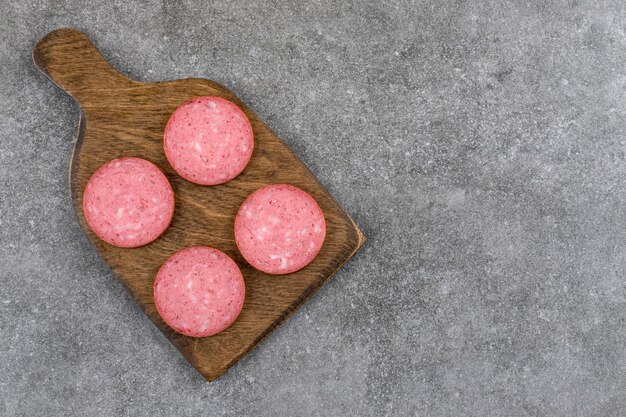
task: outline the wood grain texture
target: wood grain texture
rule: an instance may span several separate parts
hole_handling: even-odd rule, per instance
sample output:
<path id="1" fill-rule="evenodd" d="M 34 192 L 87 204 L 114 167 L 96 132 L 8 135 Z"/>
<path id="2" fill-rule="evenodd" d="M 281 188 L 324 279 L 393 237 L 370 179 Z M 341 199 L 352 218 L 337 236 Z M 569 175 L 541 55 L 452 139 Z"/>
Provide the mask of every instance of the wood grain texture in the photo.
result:
<path id="1" fill-rule="evenodd" d="M 73 203 L 79 222 L 100 254 L 131 293 L 149 317 L 198 371 L 209 380 L 217 378 L 265 337 L 291 314 L 353 255 L 365 241 L 364 236 L 355 224 L 303 164 L 289 149 L 245 104 L 226 88 L 214 82 L 202 79 L 191 79 L 154 83 L 144 83 L 128 79 L 111 67 L 85 35 L 73 29 L 60 29 L 46 35 L 35 47 L 33 57 L 36 66 L 55 83 L 75 99 L 82 109 L 70 171 L 70 186 Z M 241 315 L 231 327 L 215 336 L 199 339 L 187 337 L 176 333 L 163 322 L 155 308 L 152 291 L 154 278 L 161 264 L 172 254 L 186 247 L 196 245 L 212 246 L 225 252 L 240 266 L 246 282 L 246 300 Z M 130 156 L 142 157 L 157 165 L 169 179 L 176 195 L 175 215 L 171 225 L 159 239 L 144 247 L 132 249 L 116 248 L 98 239 L 87 226 L 82 210 L 82 197 L 87 181 L 96 169 L 111 159 Z M 252 191 L 272 183 L 290 183 L 305 190 L 315 198 L 324 212 L 327 224 L 327 238 L 317 258 L 301 271 L 286 276 L 270 276 L 254 269 L 246 262 L 236 248 L 233 231 L 235 215 L 240 205 Z M 170 115 L 181 104 L 194 96 L 215 95 L 235 102 L 250 119 L 254 131 L 255 147 L 251 161 L 242 174 L 226 184 L 209 187 L 192 184 L 176 174 L 167 162 L 162 145 L 163 130 Z"/>

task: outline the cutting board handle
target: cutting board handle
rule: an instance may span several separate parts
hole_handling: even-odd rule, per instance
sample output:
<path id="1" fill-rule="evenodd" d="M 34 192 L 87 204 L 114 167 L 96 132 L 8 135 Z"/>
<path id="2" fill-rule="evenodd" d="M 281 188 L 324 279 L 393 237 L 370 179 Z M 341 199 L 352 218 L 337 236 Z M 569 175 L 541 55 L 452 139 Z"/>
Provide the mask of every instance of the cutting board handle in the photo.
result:
<path id="1" fill-rule="evenodd" d="M 33 51 L 33 60 L 36 66 L 56 84 L 82 104 L 94 106 L 98 103 L 96 98 L 102 95 L 104 90 L 108 91 L 126 88 L 132 85 L 132 81 L 111 67 L 86 35 L 74 29 L 68 28 L 62 28 L 49 33 L 37 43 Z"/>

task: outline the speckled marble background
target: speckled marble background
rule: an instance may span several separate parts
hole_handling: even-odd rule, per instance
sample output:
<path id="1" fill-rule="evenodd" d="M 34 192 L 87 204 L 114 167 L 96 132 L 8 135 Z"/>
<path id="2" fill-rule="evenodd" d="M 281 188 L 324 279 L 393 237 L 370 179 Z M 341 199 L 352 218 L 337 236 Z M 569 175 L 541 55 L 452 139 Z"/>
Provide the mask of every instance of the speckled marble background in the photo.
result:
<path id="1" fill-rule="evenodd" d="M 310 2 L 307 6 L 260 0 L 242 2 L 170 1 L 4 1 L 0 3 L 0 278 L 0 416 L 88 415 L 431 416 L 623 416 L 626 408 L 626 5 L 623 0 L 487 1 Z M 68 193 L 67 174 L 78 115 L 77 106 L 32 66 L 31 48 L 47 31 L 70 25 L 87 33 L 117 69 L 143 82 L 200 76 L 221 82 L 239 95 L 293 148 L 364 230 L 369 240 L 361 252 L 289 320 L 216 383 L 206 383 L 153 326 L 91 248 L 75 220 Z"/>

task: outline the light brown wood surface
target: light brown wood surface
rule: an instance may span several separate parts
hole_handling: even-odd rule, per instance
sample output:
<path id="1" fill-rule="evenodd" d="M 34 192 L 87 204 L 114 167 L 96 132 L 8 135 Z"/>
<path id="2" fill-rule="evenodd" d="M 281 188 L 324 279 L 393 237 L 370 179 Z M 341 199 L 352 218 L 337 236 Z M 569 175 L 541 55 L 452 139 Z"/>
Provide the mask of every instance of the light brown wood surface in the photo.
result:
<path id="1" fill-rule="evenodd" d="M 129 79 L 110 67 L 85 34 L 72 29 L 60 29 L 47 34 L 36 46 L 32 55 L 36 66 L 56 84 L 74 98 L 82 110 L 77 132 L 78 136 L 70 167 L 70 189 L 78 220 L 99 253 L 130 291 L 142 309 L 196 369 L 209 381 L 217 378 L 265 337 L 291 314 L 350 258 L 364 242 L 364 237 L 356 225 L 287 146 L 234 94 L 219 84 L 203 79 L 190 79 L 153 83 L 143 83 Z M 212 246 L 227 253 L 241 268 L 246 284 L 246 299 L 241 315 L 231 327 L 215 336 L 198 339 L 180 335 L 166 325 L 156 311 L 153 299 L 153 282 L 158 269 L 169 256 L 186 247 L 195 245 Z M 175 214 L 171 225 L 159 239 L 144 247 L 132 249 L 117 248 L 98 239 L 87 226 L 82 210 L 82 197 L 85 185 L 94 171 L 109 160 L 129 156 L 141 157 L 157 165 L 169 179 L 176 196 Z M 317 258 L 301 271 L 286 276 L 271 276 L 255 270 L 243 258 L 234 244 L 233 226 L 236 212 L 243 201 L 254 190 L 271 183 L 290 183 L 312 194 L 323 210 L 327 224 L 326 240 Z M 251 161 L 242 174 L 226 184 L 209 187 L 192 184 L 176 174 L 167 162 L 162 145 L 163 130 L 170 115 L 181 104 L 194 96 L 215 95 L 235 102 L 249 117 L 254 131 L 255 147 Z"/>

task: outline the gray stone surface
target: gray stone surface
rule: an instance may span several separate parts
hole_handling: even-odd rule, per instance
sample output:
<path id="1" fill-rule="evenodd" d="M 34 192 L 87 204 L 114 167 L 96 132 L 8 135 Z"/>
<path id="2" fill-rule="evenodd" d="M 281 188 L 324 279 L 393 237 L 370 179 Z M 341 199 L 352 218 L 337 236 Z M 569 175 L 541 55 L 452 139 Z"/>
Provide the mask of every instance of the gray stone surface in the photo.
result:
<path id="1" fill-rule="evenodd" d="M 626 407 L 626 6 L 623 0 L 485 1 L 312 2 L 306 6 L 261 0 L 243 2 L 167 1 L 5 1 L 0 2 L 0 289 L 0 415 L 146 415 L 581 416 L 622 416 Z M 252 107 L 298 154 L 356 220 L 369 239 L 363 250 L 296 314 L 216 383 L 206 383 L 146 318 L 89 245 L 75 219 L 69 200 L 67 173 L 78 114 L 77 106 L 32 67 L 30 50 L 40 37 L 60 26 L 73 26 L 87 33 L 117 69 L 143 82 L 201 76 L 227 85 Z"/>

